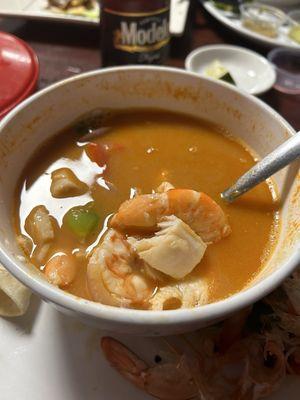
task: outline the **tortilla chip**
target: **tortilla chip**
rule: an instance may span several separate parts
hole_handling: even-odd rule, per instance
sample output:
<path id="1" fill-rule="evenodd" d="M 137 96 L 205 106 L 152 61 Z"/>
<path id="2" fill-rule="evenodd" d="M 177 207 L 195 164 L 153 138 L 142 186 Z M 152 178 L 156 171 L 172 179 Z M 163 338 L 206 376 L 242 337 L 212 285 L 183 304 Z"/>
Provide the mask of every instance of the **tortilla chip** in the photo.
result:
<path id="1" fill-rule="evenodd" d="M 7 317 L 11 317 L 20 316 L 24 314 L 27 310 L 29 303 L 31 294 L 30 290 L 17 280 L 0 264 L 0 316 Z"/>

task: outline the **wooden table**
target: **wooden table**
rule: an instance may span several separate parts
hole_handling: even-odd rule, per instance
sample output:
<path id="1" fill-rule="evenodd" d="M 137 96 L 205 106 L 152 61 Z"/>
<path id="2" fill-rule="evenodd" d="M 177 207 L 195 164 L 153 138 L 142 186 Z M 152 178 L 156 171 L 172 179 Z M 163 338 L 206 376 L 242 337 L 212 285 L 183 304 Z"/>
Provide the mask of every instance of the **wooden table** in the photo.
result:
<path id="1" fill-rule="evenodd" d="M 99 30 L 94 27 L 81 26 L 37 21 L 26 21 L 10 19 L 1 19 L 0 24 L 0 30 L 12 33 L 29 43 L 36 52 L 40 62 L 40 76 L 38 88 L 42 88 L 61 79 L 83 72 L 99 68 L 101 64 L 99 45 Z M 184 60 L 189 51 L 197 47 L 209 44 L 224 43 L 240 45 L 257 51 L 264 55 L 268 52 L 267 48 L 259 47 L 251 42 L 241 38 L 237 34 L 233 33 L 222 26 L 204 11 L 198 3 L 194 0 L 185 34 L 180 38 L 173 38 L 171 45 L 171 54 L 169 65 L 180 67 L 184 67 Z M 260 97 L 279 112 L 295 129 L 300 130 L 300 96 L 281 94 L 274 89 Z"/>

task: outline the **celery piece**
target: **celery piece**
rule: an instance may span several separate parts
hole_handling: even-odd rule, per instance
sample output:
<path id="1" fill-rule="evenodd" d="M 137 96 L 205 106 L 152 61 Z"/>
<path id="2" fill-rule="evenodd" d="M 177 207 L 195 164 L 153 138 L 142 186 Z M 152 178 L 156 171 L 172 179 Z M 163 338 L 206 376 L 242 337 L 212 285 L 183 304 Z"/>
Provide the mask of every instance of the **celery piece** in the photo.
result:
<path id="1" fill-rule="evenodd" d="M 97 227 L 99 222 L 99 218 L 98 214 L 85 205 L 81 207 L 75 207 L 71 209 L 66 213 L 65 218 L 66 223 L 69 229 L 77 236 L 81 238 L 85 238 L 94 231 Z"/>

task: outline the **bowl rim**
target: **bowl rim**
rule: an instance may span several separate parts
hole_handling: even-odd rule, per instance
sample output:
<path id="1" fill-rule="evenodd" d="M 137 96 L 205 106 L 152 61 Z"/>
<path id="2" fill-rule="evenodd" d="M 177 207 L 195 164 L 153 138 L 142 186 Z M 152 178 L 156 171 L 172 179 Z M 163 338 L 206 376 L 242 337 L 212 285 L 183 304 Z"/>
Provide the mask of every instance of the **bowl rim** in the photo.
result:
<path id="1" fill-rule="evenodd" d="M 247 48 L 241 46 L 222 44 L 214 44 L 212 45 L 206 45 L 195 49 L 190 52 L 185 59 L 185 70 L 196 73 L 199 76 L 206 78 L 206 76 L 197 72 L 193 66 L 193 64 L 197 58 L 208 52 L 214 51 L 224 50 L 229 52 L 233 52 L 241 54 L 246 54 L 252 57 L 252 59 L 260 62 L 260 63 L 265 65 L 265 68 L 268 72 L 269 81 L 268 84 L 261 88 L 250 93 L 247 89 L 237 88 L 249 94 L 256 95 L 260 95 L 270 90 L 276 81 L 276 70 L 275 68 L 268 58 L 254 51 Z M 227 84 L 232 86 L 232 84 L 227 83 Z"/>
<path id="2" fill-rule="evenodd" d="M 45 300 L 81 315 L 83 317 L 87 316 L 91 319 L 129 326 L 133 325 L 146 327 L 155 326 L 163 327 L 180 326 L 191 323 L 204 322 L 224 318 L 234 312 L 255 302 L 272 291 L 286 278 L 292 273 L 300 260 L 300 243 L 297 243 L 296 247 L 288 260 L 284 262 L 282 267 L 276 270 L 254 286 L 241 291 L 220 301 L 189 309 L 154 311 L 122 308 L 101 304 L 72 295 L 39 278 L 35 274 L 27 272 L 15 262 L 2 246 L 0 240 L 0 261 L 7 270 L 26 286 Z M 222 86 L 225 90 L 233 92 L 243 97 L 261 107 L 286 128 L 291 135 L 297 134 L 291 126 L 284 118 L 268 105 L 259 99 L 224 83 L 210 78 L 202 77 L 195 73 L 181 69 L 171 67 L 149 66 L 125 66 L 93 70 L 79 75 L 62 80 L 45 88 L 26 99 L 6 115 L 0 123 L 0 136 L 3 129 L 22 109 L 26 108 L 40 97 L 58 88 L 71 82 L 96 76 L 120 72 L 136 71 L 141 72 L 145 71 L 162 72 L 184 76 L 190 76 L 202 80 L 207 80 L 217 86 Z"/>

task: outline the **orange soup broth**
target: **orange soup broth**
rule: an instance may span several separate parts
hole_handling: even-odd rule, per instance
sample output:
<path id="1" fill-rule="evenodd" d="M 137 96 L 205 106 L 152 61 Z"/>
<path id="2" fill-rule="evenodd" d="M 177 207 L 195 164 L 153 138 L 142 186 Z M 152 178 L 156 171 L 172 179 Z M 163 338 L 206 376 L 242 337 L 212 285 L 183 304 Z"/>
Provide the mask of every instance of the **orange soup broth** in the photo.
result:
<path id="1" fill-rule="evenodd" d="M 130 197 L 136 188 L 143 193 L 151 193 L 162 181 L 167 181 L 179 188 L 187 188 L 205 192 L 217 202 L 228 216 L 232 232 L 229 236 L 217 243 L 209 245 L 203 259 L 191 274 L 205 280 L 209 286 L 208 302 L 217 301 L 241 290 L 258 274 L 268 257 L 276 240 L 278 229 L 278 208 L 274 187 L 271 182 L 261 184 L 232 204 L 228 204 L 220 198 L 220 193 L 229 186 L 242 174 L 255 164 L 254 157 L 246 147 L 221 129 L 209 123 L 181 115 L 157 111 L 137 111 L 133 110 L 107 117 L 102 124 L 109 129 L 92 141 L 111 146 L 111 150 L 105 171 L 87 158 L 85 142 L 79 143 L 81 136 L 73 127 L 66 129 L 40 149 L 25 169 L 16 198 L 16 229 L 18 234 L 22 233 L 28 235 L 25 230 L 25 219 L 36 205 L 44 205 L 58 222 L 55 241 L 51 249 L 51 255 L 64 249 L 80 252 L 90 251 L 103 235 L 110 215 L 116 211 L 121 203 Z M 101 222 L 97 231 L 84 242 L 76 238 L 63 223 L 63 216 L 71 207 L 85 204 L 94 200 L 94 208 L 100 217 Z M 86 195 L 63 199 L 52 198 L 50 192 L 51 172 L 60 167 L 71 168 L 78 178 L 90 185 L 90 191 Z M 86 281 L 86 259 L 78 257 L 78 273 L 75 280 L 66 290 L 78 296 L 90 299 Z M 44 266 L 35 263 L 42 271 Z"/>

